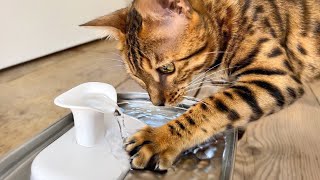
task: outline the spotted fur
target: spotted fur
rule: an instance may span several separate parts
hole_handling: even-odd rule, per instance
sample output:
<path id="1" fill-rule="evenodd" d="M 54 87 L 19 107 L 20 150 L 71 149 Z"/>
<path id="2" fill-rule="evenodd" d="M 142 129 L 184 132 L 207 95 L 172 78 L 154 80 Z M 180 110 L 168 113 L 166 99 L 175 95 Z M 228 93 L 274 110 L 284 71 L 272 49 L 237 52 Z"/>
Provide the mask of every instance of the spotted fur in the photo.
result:
<path id="1" fill-rule="evenodd" d="M 132 168 L 143 169 L 150 165 L 149 161 L 156 156 L 156 170 L 165 170 L 169 168 L 180 153 L 189 148 L 205 141 L 213 135 L 226 129 L 234 127 L 239 127 L 285 108 L 294 102 L 304 94 L 303 81 L 311 81 L 320 76 L 320 0 L 314 0 L 145 0 L 134 0 L 130 6 L 85 24 L 87 26 L 102 26 L 120 41 L 119 48 L 122 54 L 128 71 L 135 80 L 148 91 L 152 102 L 156 105 L 175 105 L 182 100 L 187 91 L 188 86 L 197 75 L 208 70 L 215 74 L 215 78 L 219 78 L 229 81 L 228 86 L 209 97 L 204 99 L 180 117 L 158 128 L 146 127 L 127 140 L 126 149 L 132 157 Z M 158 68 L 174 65 L 175 69 L 165 73 Z"/>

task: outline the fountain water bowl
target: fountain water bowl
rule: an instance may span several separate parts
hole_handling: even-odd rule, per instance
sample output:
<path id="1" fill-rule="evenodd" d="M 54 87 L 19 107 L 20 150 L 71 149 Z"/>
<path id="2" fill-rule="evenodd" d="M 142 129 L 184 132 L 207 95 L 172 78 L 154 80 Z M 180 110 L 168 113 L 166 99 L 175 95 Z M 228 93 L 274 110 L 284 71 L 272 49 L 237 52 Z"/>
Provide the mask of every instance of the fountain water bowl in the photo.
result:
<path id="1" fill-rule="evenodd" d="M 74 117 L 74 122 L 75 126 L 65 134 L 54 142 L 41 152 L 37 156 L 32 164 L 31 171 L 31 180 L 74 180 L 97 179 L 118 179 L 124 176 L 130 170 L 129 157 L 122 148 L 123 144 L 122 139 L 122 129 L 119 125 L 121 124 L 126 127 L 127 133 L 131 134 L 146 125 L 144 123 L 134 118 L 125 115 L 121 115 L 122 123 L 120 123 L 114 115 L 115 110 L 121 111 L 117 105 L 117 93 L 113 86 L 107 84 L 95 82 L 90 82 L 78 86 L 68 91 L 57 97 L 54 101 L 57 106 L 71 109 Z"/>

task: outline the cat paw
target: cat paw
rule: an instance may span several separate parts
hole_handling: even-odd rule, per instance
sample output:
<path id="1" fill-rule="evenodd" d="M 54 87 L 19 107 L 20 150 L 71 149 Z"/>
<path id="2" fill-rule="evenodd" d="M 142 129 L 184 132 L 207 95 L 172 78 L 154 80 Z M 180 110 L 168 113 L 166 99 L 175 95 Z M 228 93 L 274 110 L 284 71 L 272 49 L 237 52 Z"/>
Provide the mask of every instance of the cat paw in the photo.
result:
<path id="1" fill-rule="evenodd" d="M 131 137 L 126 140 L 125 146 L 125 150 L 130 154 L 131 165 L 133 169 L 146 169 L 158 171 L 164 171 L 170 168 L 178 156 L 182 152 L 178 138 L 170 136 L 170 131 L 162 127 L 158 128 L 153 128 L 148 126 L 143 129 L 139 131 Z"/>

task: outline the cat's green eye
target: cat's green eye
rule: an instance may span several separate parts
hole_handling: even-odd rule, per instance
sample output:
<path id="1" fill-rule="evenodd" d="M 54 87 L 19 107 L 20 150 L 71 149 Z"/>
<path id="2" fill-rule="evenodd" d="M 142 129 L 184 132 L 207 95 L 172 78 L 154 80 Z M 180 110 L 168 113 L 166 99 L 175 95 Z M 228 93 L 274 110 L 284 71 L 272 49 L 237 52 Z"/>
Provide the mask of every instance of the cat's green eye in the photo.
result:
<path id="1" fill-rule="evenodd" d="M 167 64 L 157 69 L 162 73 L 167 74 L 173 73 L 175 70 L 175 65 L 172 63 L 168 63 L 170 64 Z"/>

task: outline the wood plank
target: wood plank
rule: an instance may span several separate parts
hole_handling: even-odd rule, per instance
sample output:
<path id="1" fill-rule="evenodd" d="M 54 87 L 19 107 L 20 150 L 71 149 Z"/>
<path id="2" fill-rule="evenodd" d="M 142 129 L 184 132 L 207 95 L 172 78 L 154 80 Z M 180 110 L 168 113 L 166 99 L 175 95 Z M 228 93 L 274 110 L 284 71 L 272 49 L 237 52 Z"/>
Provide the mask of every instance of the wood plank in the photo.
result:
<path id="1" fill-rule="evenodd" d="M 118 66 L 120 63 L 116 61 L 112 61 L 108 58 L 118 58 L 112 53 L 104 53 L 77 50 L 71 55 L 58 55 L 49 61 L 56 61 L 53 63 L 47 63 L 45 58 L 40 63 L 37 69 L 27 70 L 21 73 L 19 67 L 10 70 L 9 77 L 0 84 L 1 93 L 0 98 L 0 157 L 9 151 L 24 143 L 61 118 L 66 115 L 69 111 L 55 106 L 53 103 L 54 98 L 63 92 L 73 87 L 85 82 L 96 81 L 108 83 L 117 86 L 128 77 L 122 66 Z M 20 73 L 19 77 L 13 72 Z"/>
<path id="2" fill-rule="evenodd" d="M 6 69 L 0 71 L 0 83 L 2 84 L 19 78 L 40 68 L 45 68 L 43 67 L 49 66 L 60 61 L 58 60 L 61 59 L 69 58 L 80 52 L 81 51 L 73 50 L 69 50 L 71 51 L 66 51 L 62 53 L 58 53 L 41 58 L 25 63 Z"/>
<path id="3" fill-rule="evenodd" d="M 285 109 L 278 113 L 248 125 L 246 132 L 243 137 L 239 142 L 236 157 L 234 176 L 234 180 L 243 179 L 302 179 L 320 179 L 320 175 L 319 171 L 320 165 L 320 146 L 319 139 L 320 133 L 319 129 L 320 125 L 320 107 L 313 94 L 307 87 L 305 96 L 293 105 Z"/>
<path id="4" fill-rule="evenodd" d="M 109 53 L 114 55 L 115 53 L 118 54 L 120 53 L 116 50 L 116 49 L 118 42 L 113 40 L 111 40 L 101 39 L 85 45 L 74 48 L 74 50 L 88 52 L 106 53 Z"/>
<path id="5" fill-rule="evenodd" d="M 315 82 L 311 84 L 310 83 L 310 87 L 313 93 L 317 98 L 318 103 L 320 104 L 320 81 L 317 81 Z"/>
<path id="6" fill-rule="evenodd" d="M 117 87 L 117 92 L 121 93 L 132 92 L 147 92 L 144 89 L 133 80 L 130 78 L 127 79 L 127 80 Z"/>

